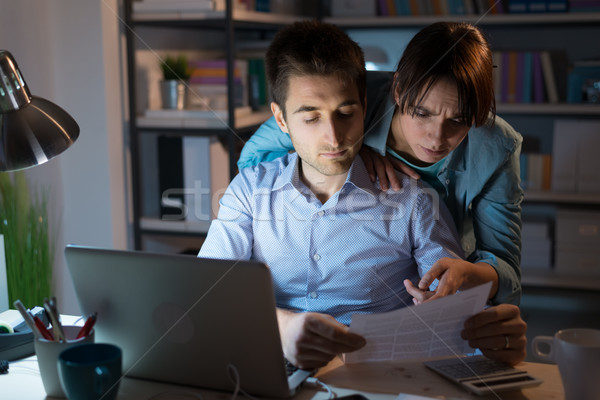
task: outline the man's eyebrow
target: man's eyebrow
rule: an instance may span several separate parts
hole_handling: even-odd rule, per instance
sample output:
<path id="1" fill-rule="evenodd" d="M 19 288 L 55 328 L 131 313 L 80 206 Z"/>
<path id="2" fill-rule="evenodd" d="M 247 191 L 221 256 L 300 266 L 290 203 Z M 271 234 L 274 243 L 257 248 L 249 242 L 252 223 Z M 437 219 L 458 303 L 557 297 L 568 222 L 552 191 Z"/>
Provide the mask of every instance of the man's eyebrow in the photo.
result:
<path id="1" fill-rule="evenodd" d="M 319 109 L 318 107 L 305 105 L 301 105 L 292 113 L 294 114 L 304 112 L 309 112 L 314 111 Z M 338 105 L 337 108 L 356 105 L 357 104 L 359 104 L 359 102 L 355 100 L 346 100 Z"/>
<path id="2" fill-rule="evenodd" d="M 304 112 L 308 112 L 317 110 L 319 108 L 312 106 L 303 105 L 299 107 L 292 113 L 294 114 Z"/>

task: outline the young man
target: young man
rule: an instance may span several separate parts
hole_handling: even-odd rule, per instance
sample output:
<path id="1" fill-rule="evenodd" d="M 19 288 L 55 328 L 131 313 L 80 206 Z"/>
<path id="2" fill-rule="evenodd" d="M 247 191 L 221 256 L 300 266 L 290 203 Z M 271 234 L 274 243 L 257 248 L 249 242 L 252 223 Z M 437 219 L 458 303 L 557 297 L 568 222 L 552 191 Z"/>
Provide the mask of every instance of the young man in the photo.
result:
<path id="1" fill-rule="evenodd" d="M 372 183 L 358 152 L 362 143 L 365 106 L 365 77 L 364 58 L 360 47 L 335 26 L 316 22 L 301 22 L 287 27 L 275 36 L 266 56 L 267 77 L 273 100 L 271 107 L 278 126 L 290 135 L 296 152 L 242 171 L 231 183 L 221 201 L 218 219 L 213 221 L 199 257 L 230 259 L 255 259 L 265 262 L 272 271 L 278 308 L 277 313 L 285 356 L 294 364 L 303 368 L 315 368 L 326 364 L 337 354 L 356 350 L 365 344 L 364 338 L 349 332 L 347 326 L 353 313 L 386 312 L 412 303 L 412 296 L 405 290 L 404 281 L 416 282 L 441 257 L 461 258 L 462 252 L 450 215 L 429 187 L 403 176 L 403 191 L 382 191 L 377 183 Z"/>

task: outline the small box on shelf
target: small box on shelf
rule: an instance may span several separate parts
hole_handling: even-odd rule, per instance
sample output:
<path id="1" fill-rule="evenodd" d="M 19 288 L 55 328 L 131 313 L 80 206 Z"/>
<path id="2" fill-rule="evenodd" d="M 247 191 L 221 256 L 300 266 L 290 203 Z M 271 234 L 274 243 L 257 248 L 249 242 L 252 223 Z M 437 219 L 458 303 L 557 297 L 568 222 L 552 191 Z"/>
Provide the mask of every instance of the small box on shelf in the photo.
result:
<path id="1" fill-rule="evenodd" d="M 550 221 L 535 221 L 523 220 L 521 236 L 522 240 L 521 267 L 528 270 L 532 269 L 549 270 L 552 266 L 552 249 L 551 226 Z"/>

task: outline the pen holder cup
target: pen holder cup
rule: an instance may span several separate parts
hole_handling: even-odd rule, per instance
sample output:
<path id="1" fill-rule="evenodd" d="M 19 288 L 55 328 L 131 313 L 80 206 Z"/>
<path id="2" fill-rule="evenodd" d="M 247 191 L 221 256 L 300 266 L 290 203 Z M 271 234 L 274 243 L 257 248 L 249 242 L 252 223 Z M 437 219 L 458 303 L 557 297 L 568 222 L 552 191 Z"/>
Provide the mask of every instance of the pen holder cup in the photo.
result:
<path id="1" fill-rule="evenodd" d="M 81 329 L 81 326 L 63 326 L 64 333 L 67 340 L 65 342 L 51 341 L 41 338 L 36 338 L 34 341 L 35 352 L 37 357 L 42 382 L 47 395 L 53 397 L 66 397 L 60 383 L 58 372 L 58 357 L 61 352 L 66 349 L 84 343 L 94 343 L 94 329 L 85 337 L 78 339 L 76 337 Z"/>

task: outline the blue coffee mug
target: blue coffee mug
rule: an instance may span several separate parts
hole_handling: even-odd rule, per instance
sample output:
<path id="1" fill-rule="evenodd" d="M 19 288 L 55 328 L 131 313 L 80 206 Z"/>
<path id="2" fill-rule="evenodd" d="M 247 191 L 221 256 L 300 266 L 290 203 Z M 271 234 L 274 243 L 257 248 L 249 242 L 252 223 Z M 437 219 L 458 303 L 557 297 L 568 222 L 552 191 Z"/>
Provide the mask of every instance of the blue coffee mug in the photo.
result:
<path id="1" fill-rule="evenodd" d="M 122 359 L 121 349 L 115 345 L 103 343 L 87 343 L 72 347 L 60 353 L 58 360 L 58 368 L 60 381 L 68 400 L 112 400 L 116 399 L 121 377 Z"/>

